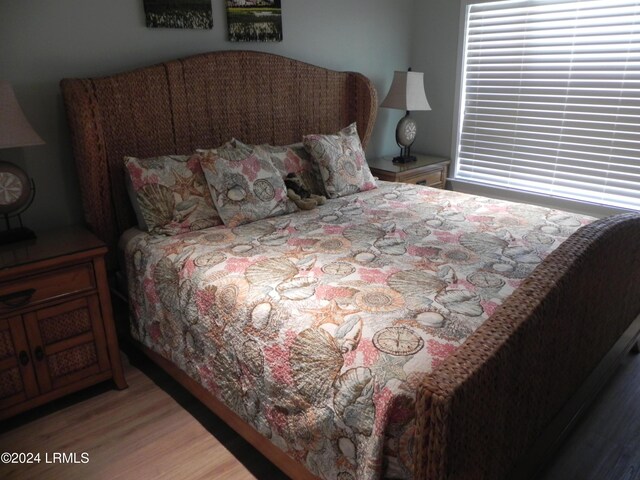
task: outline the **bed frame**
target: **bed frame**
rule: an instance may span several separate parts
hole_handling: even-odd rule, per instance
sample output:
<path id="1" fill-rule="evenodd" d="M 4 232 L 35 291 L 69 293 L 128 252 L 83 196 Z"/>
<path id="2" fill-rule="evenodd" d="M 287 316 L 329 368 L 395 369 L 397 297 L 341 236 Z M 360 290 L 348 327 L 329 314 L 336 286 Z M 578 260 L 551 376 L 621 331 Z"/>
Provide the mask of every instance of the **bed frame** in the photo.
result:
<path id="1" fill-rule="evenodd" d="M 555 250 L 483 325 L 421 384 L 416 402 L 415 477 L 436 480 L 522 478 L 533 475 L 611 373 L 623 355 L 637 345 L 640 328 L 640 214 L 627 214 L 603 219 L 581 229 Z M 111 248 L 110 266 L 114 268 L 118 235 L 135 223 L 124 185 L 122 159 L 126 155 L 146 157 L 164 154 L 189 154 L 197 148 L 216 146 L 234 137 L 248 143 L 290 144 L 300 141 L 304 133 L 333 133 L 355 120 L 364 146 L 370 138 L 377 111 L 377 93 L 369 80 L 359 73 L 337 72 L 271 54 L 242 51 L 209 53 L 97 79 L 65 79 L 61 83 L 81 189 L 86 222 Z M 140 345 L 143 351 L 292 478 L 314 478 L 304 467 L 286 455 L 167 360 Z"/>

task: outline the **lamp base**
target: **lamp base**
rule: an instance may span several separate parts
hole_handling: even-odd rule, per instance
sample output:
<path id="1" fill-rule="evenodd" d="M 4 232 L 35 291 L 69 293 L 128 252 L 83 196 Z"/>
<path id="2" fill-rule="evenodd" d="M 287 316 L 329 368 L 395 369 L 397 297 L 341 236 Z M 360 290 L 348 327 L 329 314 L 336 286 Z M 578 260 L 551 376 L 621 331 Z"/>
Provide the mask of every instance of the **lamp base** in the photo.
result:
<path id="1" fill-rule="evenodd" d="M 392 163 L 397 164 L 404 164 L 414 162 L 417 160 L 416 156 L 410 155 L 405 155 L 407 156 L 399 155 L 401 156 L 394 157 L 392 161 Z"/>
<path id="2" fill-rule="evenodd" d="M 20 227 L 18 228 L 14 228 L 2 231 L 0 231 L 0 245 L 4 245 L 37 238 L 34 232 L 28 228 L 24 227 Z"/>

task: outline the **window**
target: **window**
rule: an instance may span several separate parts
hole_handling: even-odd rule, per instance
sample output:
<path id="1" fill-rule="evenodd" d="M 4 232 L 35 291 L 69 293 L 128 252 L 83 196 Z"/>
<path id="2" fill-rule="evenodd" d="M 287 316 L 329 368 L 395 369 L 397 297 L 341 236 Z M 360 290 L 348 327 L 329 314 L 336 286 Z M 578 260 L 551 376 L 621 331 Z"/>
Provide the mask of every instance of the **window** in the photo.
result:
<path id="1" fill-rule="evenodd" d="M 640 209 L 640 0 L 509 0 L 471 3 L 466 6 L 465 35 L 460 98 L 460 113 L 456 151 L 456 179 L 529 191 L 618 207 Z"/>

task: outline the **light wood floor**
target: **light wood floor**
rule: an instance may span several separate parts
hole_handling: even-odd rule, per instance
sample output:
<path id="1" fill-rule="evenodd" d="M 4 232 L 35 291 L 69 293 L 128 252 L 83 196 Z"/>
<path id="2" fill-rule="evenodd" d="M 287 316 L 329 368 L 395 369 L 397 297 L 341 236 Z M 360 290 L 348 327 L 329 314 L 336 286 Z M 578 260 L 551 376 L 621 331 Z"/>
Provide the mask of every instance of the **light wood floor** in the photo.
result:
<path id="1" fill-rule="evenodd" d="M 258 479 L 280 480 L 286 477 L 161 371 L 136 355 L 134 359 L 138 369 L 124 359 L 126 377 L 130 387 L 123 391 L 111 390 L 109 383 L 94 387 L 8 421 L 0 427 L 0 451 L 40 452 L 42 463 L 35 465 L 0 465 L 0 478 L 21 480 L 76 479 L 231 479 L 235 480 Z M 539 480 L 640 480 L 640 355 L 629 355 L 617 373 L 556 457 Z M 45 453 L 52 457 L 53 452 L 62 452 L 89 453 L 88 464 L 48 464 L 44 462 Z"/>
<path id="2" fill-rule="evenodd" d="M 163 372 L 138 354 L 136 363 L 144 372 L 130 364 L 127 357 L 123 356 L 126 378 L 130 388 L 122 391 L 113 390 L 110 383 L 99 385 L 8 421 L 0 430 L 0 451 L 40 452 L 42 461 L 33 465 L 0 465 L 0 479 L 30 480 L 147 479 L 230 479 L 245 480 L 258 478 L 285 479 L 284 475 Z M 51 457 L 55 452 L 88 452 L 89 463 L 66 465 L 44 463 L 45 452 Z"/>

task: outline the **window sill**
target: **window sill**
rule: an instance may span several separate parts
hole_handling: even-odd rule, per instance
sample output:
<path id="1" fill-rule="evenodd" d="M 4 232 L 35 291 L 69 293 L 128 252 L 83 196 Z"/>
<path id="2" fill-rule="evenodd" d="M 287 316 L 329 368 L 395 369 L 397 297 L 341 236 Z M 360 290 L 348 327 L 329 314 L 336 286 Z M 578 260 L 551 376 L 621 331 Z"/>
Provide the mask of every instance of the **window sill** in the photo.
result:
<path id="1" fill-rule="evenodd" d="M 462 180 L 453 178 L 449 178 L 446 185 L 454 191 L 504 200 L 538 205 L 596 217 L 604 217 L 616 214 L 629 212 L 633 210 L 574 200 L 553 196 L 500 187 Z"/>

